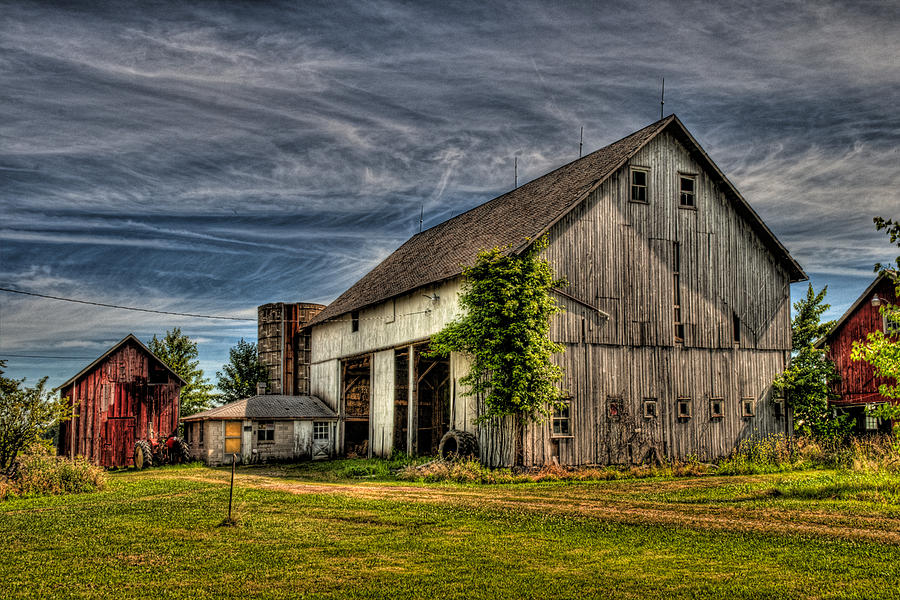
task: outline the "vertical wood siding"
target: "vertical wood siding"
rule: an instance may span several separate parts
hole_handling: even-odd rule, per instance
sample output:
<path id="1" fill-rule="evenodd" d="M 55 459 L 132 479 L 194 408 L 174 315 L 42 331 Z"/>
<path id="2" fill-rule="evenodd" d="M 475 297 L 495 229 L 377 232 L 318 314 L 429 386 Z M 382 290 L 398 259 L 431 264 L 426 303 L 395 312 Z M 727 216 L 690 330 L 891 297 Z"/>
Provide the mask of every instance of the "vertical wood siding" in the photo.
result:
<path id="1" fill-rule="evenodd" d="M 96 464 L 107 467 L 124 467 L 133 464 L 133 443 L 138 439 L 150 439 L 152 429 L 153 436 L 166 436 L 177 431 L 180 407 L 180 382 L 168 374 L 166 383 L 148 384 L 151 357 L 141 348 L 129 341 L 69 386 L 60 390 L 62 397 L 69 397 L 74 404 L 77 417 L 61 426 L 58 451 L 61 455 L 70 456 L 73 452 L 73 427 L 74 431 L 74 454 L 83 457 Z"/>

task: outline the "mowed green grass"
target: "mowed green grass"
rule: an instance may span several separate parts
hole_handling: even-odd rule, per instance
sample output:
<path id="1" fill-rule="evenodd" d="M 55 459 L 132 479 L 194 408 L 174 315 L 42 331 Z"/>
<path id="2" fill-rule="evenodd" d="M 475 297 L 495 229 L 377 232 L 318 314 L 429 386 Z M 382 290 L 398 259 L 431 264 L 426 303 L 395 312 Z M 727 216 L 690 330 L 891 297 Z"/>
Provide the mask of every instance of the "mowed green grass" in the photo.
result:
<path id="1" fill-rule="evenodd" d="M 900 510 L 883 488 L 897 489 L 898 481 L 854 484 L 844 496 L 832 490 L 844 475 L 833 472 L 793 473 L 789 475 L 505 486 L 411 485 L 386 482 L 305 483 L 303 470 L 239 470 L 234 501 L 238 527 L 219 527 L 227 509 L 227 471 L 190 466 L 111 474 L 109 490 L 94 494 L 12 500 L 0 504 L 0 598 L 435 598 L 898 598 Z M 805 524 L 796 530 L 780 526 L 779 521 Z M 691 520 L 701 514 L 715 527 Z"/>

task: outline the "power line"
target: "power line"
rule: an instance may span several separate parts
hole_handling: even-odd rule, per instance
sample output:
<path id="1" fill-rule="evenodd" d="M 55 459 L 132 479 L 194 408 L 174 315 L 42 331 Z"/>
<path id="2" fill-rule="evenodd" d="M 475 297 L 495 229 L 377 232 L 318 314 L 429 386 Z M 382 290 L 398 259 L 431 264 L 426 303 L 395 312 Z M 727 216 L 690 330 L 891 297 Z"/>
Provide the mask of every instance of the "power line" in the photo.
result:
<path id="1" fill-rule="evenodd" d="M 124 306 L 62 297 L 36 293 L 26 291 L 0 287 L 0 291 L 5 292 L 56 300 L 122 310 L 126 310 L 149 313 L 200 318 L 239 321 L 251 321 L 256 322 L 256 319 L 186 313 Z"/>
<path id="2" fill-rule="evenodd" d="M 46 359 L 61 359 L 84 360 L 92 360 L 97 357 L 58 356 L 38 355 L 16 354 L 8 353 L 0 351 L 0 356 L 7 357 L 25 358 Z"/>

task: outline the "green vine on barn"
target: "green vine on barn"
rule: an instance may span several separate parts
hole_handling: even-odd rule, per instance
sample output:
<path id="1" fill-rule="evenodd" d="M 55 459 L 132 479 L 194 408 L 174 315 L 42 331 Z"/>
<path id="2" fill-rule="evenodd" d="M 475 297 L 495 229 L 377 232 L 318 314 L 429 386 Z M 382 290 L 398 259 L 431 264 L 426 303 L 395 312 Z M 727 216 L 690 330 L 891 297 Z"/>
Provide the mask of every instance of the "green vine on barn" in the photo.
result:
<path id="1" fill-rule="evenodd" d="M 544 236 L 519 255 L 510 252 L 508 247 L 481 251 L 472 266 L 464 269 L 465 284 L 459 299 L 464 315 L 433 336 L 431 342 L 431 354 L 445 356 L 454 351 L 465 353 L 472 361 L 470 372 L 459 381 L 469 389 L 464 394 L 483 398 L 485 411 L 477 420 L 483 422 L 510 416 L 516 417 L 517 422 L 542 420 L 560 403 L 561 392 L 556 384 L 562 377 L 562 369 L 551 361 L 553 354 L 563 352 L 565 348 L 549 339 L 550 317 L 561 310 L 551 295 L 552 288 L 566 285 L 564 280 L 556 279 L 548 262 L 539 255 L 549 244 Z"/>

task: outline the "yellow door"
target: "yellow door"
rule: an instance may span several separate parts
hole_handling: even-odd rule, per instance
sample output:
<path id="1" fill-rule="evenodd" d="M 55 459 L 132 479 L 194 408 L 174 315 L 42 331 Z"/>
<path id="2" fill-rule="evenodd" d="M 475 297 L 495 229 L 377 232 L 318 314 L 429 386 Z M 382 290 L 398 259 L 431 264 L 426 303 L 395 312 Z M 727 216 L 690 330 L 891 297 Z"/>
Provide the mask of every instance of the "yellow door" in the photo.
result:
<path id="1" fill-rule="evenodd" d="M 241 445 L 242 421 L 225 421 L 225 431 L 224 440 L 225 438 L 224 451 L 225 454 L 241 454 Z"/>

